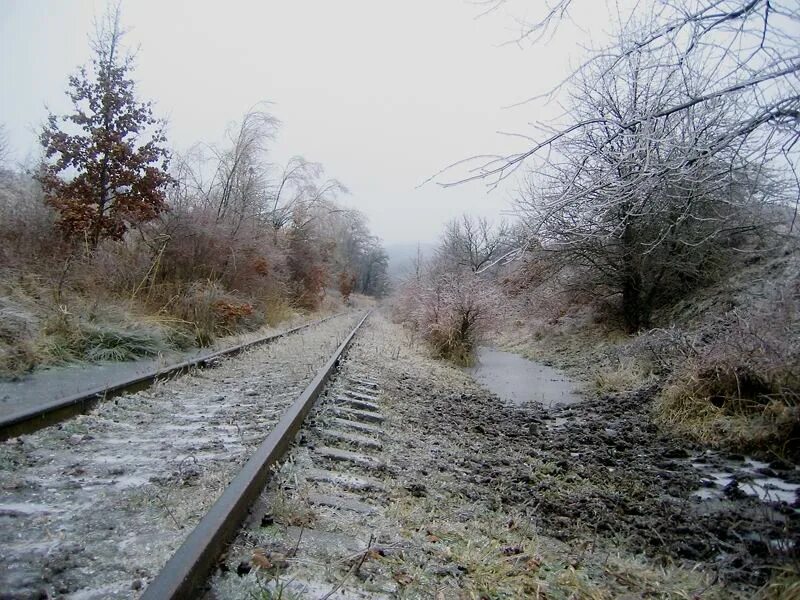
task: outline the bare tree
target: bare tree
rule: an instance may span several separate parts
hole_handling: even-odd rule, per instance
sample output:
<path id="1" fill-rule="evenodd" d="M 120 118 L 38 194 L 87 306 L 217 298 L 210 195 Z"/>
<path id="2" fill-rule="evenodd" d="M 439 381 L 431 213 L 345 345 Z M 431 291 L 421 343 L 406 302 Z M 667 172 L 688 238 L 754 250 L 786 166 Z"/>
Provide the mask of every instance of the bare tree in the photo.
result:
<path id="1" fill-rule="evenodd" d="M 800 185 L 790 195 L 785 183 L 795 182 L 800 134 L 800 48 L 793 33 L 800 24 L 800 6 L 789 0 L 659 0 L 653 3 L 635 3 L 628 14 L 618 14 L 618 34 L 543 98 L 551 101 L 567 92 L 565 119 L 538 126 L 526 151 L 463 162 L 470 170 L 445 186 L 480 178 L 495 186 L 525 164 L 532 171 L 519 203 L 532 233 L 548 252 L 556 252 L 599 293 L 619 293 L 626 324 L 630 330 L 647 325 L 652 307 L 721 269 L 725 253 L 752 248 L 752 235 L 771 226 L 765 207 L 772 202 L 798 205 Z M 534 42 L 557 33 L 558 25 L 582 0 L 554 0 L 538 20 L 523 26 L 517 42 Z M 511 0 L 491 0 L 483 3 L 489 13 Z"/>
<path id="2" fill-rule="evenodd" d="M 602 64 L 583 72 L 583 78 L 575 83 L 571 99 L 574 114 L 587 123 L 592 116 L 595 122 L 553 143 L 553 153 L 546 167 L 533 176 L 518 203 L 533 231 L 545 248 L 592 276 L 583 282 L 595 284 L 599 293 L 620 293 L 624 320 L 631 331 L 648 324 L 652 308 L 661 301 L 677 297 L 676 291 L 714 276 L 719 270 L 725 254 L 734 248 L 744 249 L 747 236 L 762 231 L 769 222 L 763 215 L 763 207 L 782 196 L 770 170 L 759 159 L 754 139 L 740 139 L 735 147 L 726 141 L 735 121 L 735 99 L 720 97 L 713 103 L 699 104 L 661 118 L 642 121 L 621 134 L 607 124 L 608 120 L 634 122 L 640 114 L 652 114 L 688 95 L 698 80 L 686 81 L 679 68 L 666 69 L 651 53 L 633 54 L 616 63 L 613 77 Z"/>
<path id="3" fill-rule="evenodd" d="M 278 130 L 279 122 L 275 117 L 262 108 L 247 112 L 239 125 L 229 130 L 228 135 L 230 146 L 223 150 L 212 149 L 219 160 L 215 179 L 216 199 L 216 213 L 219 220 L 232 216 L 239 221 L 245 218 L 255 216 L 266 201 L 265 193 L 266 183 L 264 164 L 268 145 L 274 138 Z"/>
<path id="4" fill-rule="evenodd" d="M 300 212 L 306 214 L 313 218 L 317 218 L 322 214 L 326 214 L 326 204 L 335 201 L 338 196 L 349 193 L 347 187 L 335 178 L 323 178 L 325 174 L 324 167 L 319 163 L 308 161 L 301 156 L 294 156 L 283 166 L 270 165 L 271 171 L 278 171 L 278 175 L 272 179 L 267 190 L 267 200 L 263 213 L 264 218 L 276 232 L 290 224 Z M 316 211 L 314 207 L 321 207 L 322 211 Z"/>
<path id="5" fill-rule="evenodd" d="M 477 156 L 466 176 L 442 184 L 451 185 L 474 179 L 487 179 L 494 183 L 507 177 L 527 161 L 547 152 L 556 141 L 598 124 L 605 125 L 614 140 L 624 136 L 633 129 L 689 110 L 696 106 L 713 105 L 721 98 L 735 99 L 737 119 L 708 151 L 736 145 L 757 136 L 771 159 L 782 157 L 794 171 L 797 164 L 797 143 L 800 138 L 800 85 L 796 82 L 800 68 L 800 48 L 796 39 L 800 16 L 800 8 L 794 0 L 660 0 L 651 4 L 634 3 L 631 13 L 618 15 L 619 33 L 609 46 L 597 49 L 586 63 L 545 96 L 551 100 L 564 87 L 600 65 L 608 77 L 615 77 L 620 69 L 625 70 L 626 59 L 634 54 L 647 55 L 662 62 L 662 67 L 678 71 L 687 84 L 687 93 L 650 111 L 624 117 L 590 115 L 561 125 L 541 126 L 539 134 L 531 138 L 532 146 L 524 152 L 492 158 L 488 161 Z M 517 42 L 539 40 L 556 32 L 559 22 L 580 4 L 582 0 L 556 0 L 539 19 L 522 26 Z M 488 0 L 483 3 L 487 13 L 496 10 L 509 0 Z"/>
<path id="6" fill-rule="evenodd" d="M 281 169 L 280 174 L 270 187 L 267 197 L 268 204 L 266 208 L 267 219 L 276 231 L 281 229 L 291 222 L 292 216 L 295 209 L 305 198 L 309 188 L 322 172 L 322 166 L 317 163 L 308 162 L 302 156 L 294 156 Z"/>
<path id="7" fill-rule="evenodd" d="M 455 264 L 469 269 L 473 272 L 478 272 L 509 251 L 510 229 L 507 223 L 502 221 L 495 226 L 485 218 L 478 218 L 465 214 L 459 218 L 451 220 L 446 226 L 438 252 L 446 260 Z"/>

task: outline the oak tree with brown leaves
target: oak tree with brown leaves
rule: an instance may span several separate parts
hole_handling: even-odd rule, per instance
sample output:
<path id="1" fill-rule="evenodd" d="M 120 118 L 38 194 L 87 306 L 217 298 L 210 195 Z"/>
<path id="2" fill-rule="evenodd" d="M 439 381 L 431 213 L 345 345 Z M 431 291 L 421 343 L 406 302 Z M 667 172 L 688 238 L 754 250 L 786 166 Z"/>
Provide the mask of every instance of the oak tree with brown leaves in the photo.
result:
<path id="1" fill-rule="evenodd" d="M 110 11 L 98 28 L 92 47 L 94 54 L 91 69 L 82 68 L 69 79 L 68 95 L 74 107 L 73 114 L 61 116 L 50 114 L 40 136 L 46 158 L 39 175 L 48 203 L 59 212 L 59 227 L 67 237 L 82 239 L 93 249 L 103 239 L 120 239 L 131 226 L 151 220 L 165 209 L 165 192 L 172 179 L 167 173 L 169 154 L 165 146 L 164 121 L 153 116 L 151 103 L 137 101 L 130 73 L 133 67 L 133 56 L 122 54 L 119 8 Z"/>

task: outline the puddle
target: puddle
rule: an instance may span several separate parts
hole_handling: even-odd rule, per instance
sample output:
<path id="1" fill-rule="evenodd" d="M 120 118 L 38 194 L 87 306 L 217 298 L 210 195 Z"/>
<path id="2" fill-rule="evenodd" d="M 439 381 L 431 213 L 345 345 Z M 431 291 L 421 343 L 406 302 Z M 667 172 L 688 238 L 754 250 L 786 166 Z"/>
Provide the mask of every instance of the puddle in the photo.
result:
<path id="1" fill-rule="evenodd" d="M 478 347 L 476 355 L 476 365 L 467 370 L 475 379 L 501 398 L 511 404 L 520 405 L 531 402 L 539 402 L 547 408 L 560 404 L 573 404 L 582 400 L 576 385 L 561 372 L 543 364 L 528 360 L 516 354 L 487 347 Z"/>
<path id="2" fill-rule="evenodd" d="M 790 482 L 780 478 L 768 468 L 768 464 L 748 457 L 742 462 L 734 462 L 709 452 L 691 461 L 691 463 L 703 476 L 703 487 L 693 492 L 694 496 L 704 501 L 722 499 L 736 487 L 735 493 L 759 498 L 763 503 L 783 503 L 796 507 L 800 501 L 800 484 Z"/>

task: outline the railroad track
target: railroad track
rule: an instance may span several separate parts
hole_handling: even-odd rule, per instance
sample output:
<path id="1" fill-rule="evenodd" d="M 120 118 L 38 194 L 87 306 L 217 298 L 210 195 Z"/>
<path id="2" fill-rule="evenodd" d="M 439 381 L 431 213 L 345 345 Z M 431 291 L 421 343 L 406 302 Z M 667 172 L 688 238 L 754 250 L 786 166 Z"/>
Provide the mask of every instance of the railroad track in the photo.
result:
<path id="1" fill-rule="evenodd" d="M 59 422 L 90 409 L 98 402 L 110 399 L 123 394 L 144 390 L 157 382 L 184 374 L 193 369 L 206 367 L 215 363 L 223 358 L 235 356 L 242 352 L 277 340 L 320 324 L 339 315 L 338 314 L 292 328 L 280 333 L 266 336 L 165 367 L 157 369 L 132 377 L 125 377 L 113 383 L 97 386 L 78 393 L 38 403 L 32 406 L 12 411 L 0 417 L 0 441 L 16 436 L 26 434 Z"/>
<path id="2" fill-rule="evenodd" d="M 367 316 L 340 315 L 308 328 L 308 334 L 282 337 L 262 350 L 242 352 L 254 343 L 225 353 L 241 353 L 241 359 L 166 382 L 159 382 L 164 372 L 152 377 L 151 388 L 112 402 L 99 403 L 92 412 L 28 435 L 5 441 L 0 450 L 0 590 L 16 598 L 60 596 L 78 592 L 88 598 L 137 596 L 144 589 L 144 598 L 193 598 L 269 477 L 269 469 L 287 450 L 309 411 Z"/>
<path id="3" fill-rule="evenodd" d="M 345 351 L 368 315 L 365 315 L 288 410 L 236 477 L 144 592 L 142 600 L 156 600 L 193 598 L 204 585 L 209 574 L 246 517 L 267 482 L 270 470 L 283 456 L 300 430 L 306 417 L 324 389 Z M 376 405 L 364 399 L 376 400 L 374 396 L 353 390 L 340 401 L 340 421 L 358 429 L 368 427 L 363 421 L 382 421 Z M 319 495 L 316 499 L 317 503 L 331 506 L 348 504 L 352 509 L 354 501 L 335 496 Z M 359 455 L 335 448 L 320 448 L 319 453 L 325 453 L 334 460 L 345 460 Z M 342 432 L 335 432 L 342 439 L 351 442 L 359 436 Z M 335 480 L 336 473 L 323 473 L 319 477 Z M 358 382 L 373 391 L 377 384 L 370 382 Z M 359 505 L 358 509 L 364 509 L 365 505 Z"/>

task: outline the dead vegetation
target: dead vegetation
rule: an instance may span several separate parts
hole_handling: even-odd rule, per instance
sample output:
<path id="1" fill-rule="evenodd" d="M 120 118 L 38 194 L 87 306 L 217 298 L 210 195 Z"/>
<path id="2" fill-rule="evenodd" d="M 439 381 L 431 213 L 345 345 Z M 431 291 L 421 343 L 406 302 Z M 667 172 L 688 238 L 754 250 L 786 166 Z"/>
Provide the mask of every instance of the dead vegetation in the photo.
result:
<path id="1" fill-rule="evenodd" d="M 609 317 L 608 307 L 570 290 L 569 282 L 546 282 L 513 296 L 517 316 L 512 327 L 507 327 L 497 340 L 508 348 L 537 360 L 550 362 L 589 383 L 590 389 L 600 395 L 632 393 L 656 385 L 655 419 L 661 426 L 713 447 L 797 459 L 800 440 L 800 358 L 796 342 L 800 337 L 800 256 L 792 243 L 783 252 L 732 265 L 729 276 L 714 285 L 696 290 L 677 303 L 654 312 L 654 327 L 627 336 Z"/>

